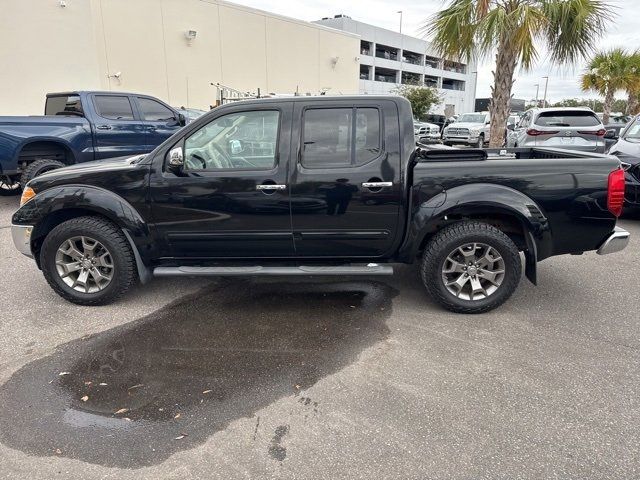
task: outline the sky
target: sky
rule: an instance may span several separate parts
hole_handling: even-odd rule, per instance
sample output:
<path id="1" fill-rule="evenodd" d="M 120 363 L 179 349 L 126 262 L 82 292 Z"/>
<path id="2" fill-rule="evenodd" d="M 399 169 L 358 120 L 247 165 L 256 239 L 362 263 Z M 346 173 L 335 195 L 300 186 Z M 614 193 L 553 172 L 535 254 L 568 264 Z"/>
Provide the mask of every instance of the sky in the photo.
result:
<path id="1" fill-rule="evenodd" d="M 400 25 L 400 16 L 396 11 L 403 10 L 403 33 L 419 37 L 419 29 L 426 19 L 449 4 L 448 0 L 354 0 L 350 1 L 338 0 L 232 0 L 237 3 L 287 16 L 309 21 L 319 20 L 323 17 L 344 14 L 354 19 L 392 30 L 398 30 Z M 560 67 L 551 65 L 545 60 L 546 52 L 540 52 L 539 61 L 530 71 L 517 70 L 513 92 L 515 98 L 530 100 L 536 97 L 536 84 L 540 84 L 539 98 L 543 98 L 545 81 L 542 77 L 549 76 L 548 89 L 548 98 L 552 103 L 567 98 L 594 98 L 595 94 L 583 93 L 579 87 L 579 76 L 584 71 L 586 62 L 580 62 L 573 66 Z M 640 48 L 640 23 L 637 16 L 640 0 L 607 0 L 613 7 L 615 19 L 608 24 L 607 30 L 599 45 L 599 49 L 607 49 L 620 46 L 630 49 Z M 489 97 L 492 80 L 493 60 L 481 61 L 478 68 L 478 86 L 476 95 L 478 98 Z M 621 91 L 617 97 L 625 98 Z"/>

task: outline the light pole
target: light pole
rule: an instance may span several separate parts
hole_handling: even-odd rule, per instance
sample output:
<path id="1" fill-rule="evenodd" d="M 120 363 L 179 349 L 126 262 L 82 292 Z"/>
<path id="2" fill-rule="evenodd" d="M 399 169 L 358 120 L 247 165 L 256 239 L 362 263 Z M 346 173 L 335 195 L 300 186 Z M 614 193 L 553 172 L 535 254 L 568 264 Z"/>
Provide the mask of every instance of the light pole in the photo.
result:
<path id="1" fill-rule="evenodd" d="M 547 105 L 546 104 L 547 95 L 549 78 L 550 77 L 546 76 L 541 78 L 546 79 L 545 86 L 544 96 L 543 103 L 543 108 L 546 108 Z"/>
<path id="2" fill-rule="evenodd" d="M 400 63 L 399 79 L 399 83 L 402 84 L 402 77 L 403 55 L 403 43 L 402 30 L 403 16 L 403 12 L 402 10 L 395 12 L 400 15 L 399 23 L 400 43 L 399 59 Z"/>
<path id="3" fill-rule="evenodd" d="M 536 108 L 539 108 L 539 102 L 538 104 L 539 94 L 539 89 L 540 85 L 539 84 L 535 84 L 536 89 L 535 104 Z"/>

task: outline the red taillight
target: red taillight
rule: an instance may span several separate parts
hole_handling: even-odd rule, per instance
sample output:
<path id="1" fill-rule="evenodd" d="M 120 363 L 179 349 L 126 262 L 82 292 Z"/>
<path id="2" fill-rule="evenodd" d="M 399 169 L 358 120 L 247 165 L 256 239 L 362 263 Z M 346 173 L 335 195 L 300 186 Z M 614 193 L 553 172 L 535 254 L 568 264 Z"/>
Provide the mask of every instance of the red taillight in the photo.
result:
<path id="1" fill-rule="evenodd" d="M 609 174 L 608 181 L 607 209 L 615 216 L 619 217 L 622 213 L 624 203 L 625 185 L 625 173 L 623 169 L 618 169 L 613 171 Z"/>
<path id="2" fill-rule="evenodd" d="M 599 137 L 603 137 L 606 135 L 607 131 L 604 129 L 600 129 L 600 130 L 593 132 L 595 131 L 578 131 L 579 134 L 588 135 L 595 135 Z"/>
<path id="3" fill-rule="evenodd" d="M 528 129 L 526 133 L 530 136 L 552 135 L 554 135 L 560 133 L 557 131 L 542 131 L 535 129 Z"/>

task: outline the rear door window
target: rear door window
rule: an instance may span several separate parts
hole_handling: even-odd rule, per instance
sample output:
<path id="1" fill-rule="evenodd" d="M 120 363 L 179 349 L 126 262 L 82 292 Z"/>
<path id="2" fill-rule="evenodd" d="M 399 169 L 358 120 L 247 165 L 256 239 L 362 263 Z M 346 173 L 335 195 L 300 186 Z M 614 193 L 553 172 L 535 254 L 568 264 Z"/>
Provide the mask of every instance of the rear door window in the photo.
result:
<path id="1" fill-rule="evenodd" d="M 97 95 L 94 97 L 97 114 L 104 118 L 116 120 L 133 120 L 134 118 L 133 110 L 129 99 L 127 96 L 107 95 Z"/>
<path id="2" fill-rule="evenodd" d="M 313 108 L 305 111 L 303 125 L 303 144 L 302 165 L 308 168 L 336 167 L 357 166 L 362 165 L 378 157 L 382 152 L 381 136 L 380 113 L 377 108 Z"/>
<path id="3" fill-rule="evenodd" d="M 147 121 L 167 121 L 175 119 L 175 115 L 174 112 L 159 102 L 151 99 L 138 97 L 138 101 L 142 112 L 143 119 Z"/>
<path id="4" fill-rule="evenodd" d="M 601 123 L 597 116 L 594 113 L 586 111 L 575 111 L 571 112 L 544 112 L 540 113 L 535 123 L 539 126 L 546 127 L 595 127 L 600 125 Z"/>
<path id="5" fill-rule="evenodd" d="M 80 96 L 76 95 L 63 95 L 61 96 L 47 97 L 45 108 L 45 115 L 58 116 L 84 116 Z"/>

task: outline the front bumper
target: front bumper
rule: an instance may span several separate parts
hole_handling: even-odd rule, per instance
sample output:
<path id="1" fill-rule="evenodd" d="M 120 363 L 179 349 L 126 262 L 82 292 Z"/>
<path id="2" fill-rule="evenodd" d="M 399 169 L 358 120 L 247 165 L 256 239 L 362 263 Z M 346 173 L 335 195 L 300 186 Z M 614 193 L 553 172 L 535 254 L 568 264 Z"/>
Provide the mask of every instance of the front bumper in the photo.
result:
<path id="1" fill-rule="evenodd" d="M 604 255 L 618 252 L 626 248 L 629 242 L 630 233 L 627 231 L 617 226 L 610 235 L 602 244 L 596 252 L 600 255 Z"/>
<path id="2" fill-rule="evenodd" d="M 12 224 L 11 229 L 13 243 L 19 252 L 33 259 L 33 254 L 31 250 L 31 234 L 33 230 L 33 226 L 27 225 L 18 225 Z"/>

